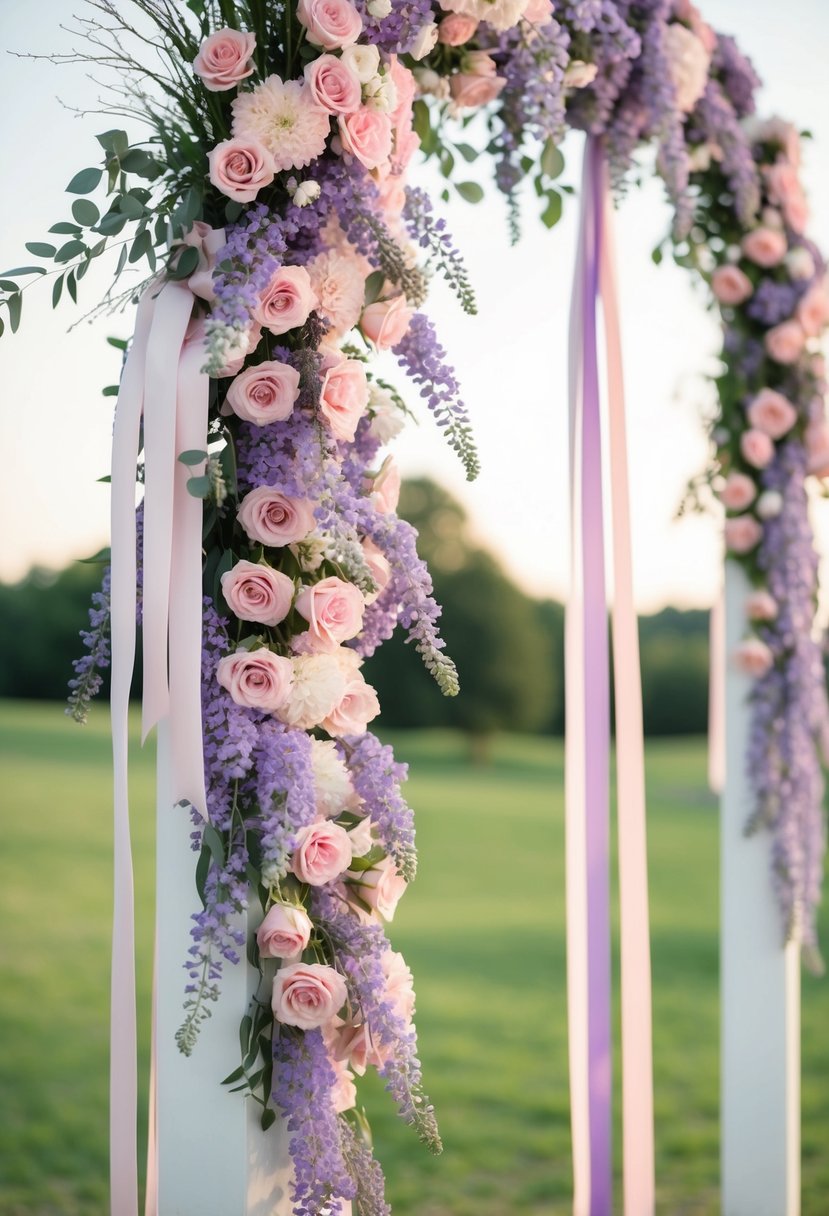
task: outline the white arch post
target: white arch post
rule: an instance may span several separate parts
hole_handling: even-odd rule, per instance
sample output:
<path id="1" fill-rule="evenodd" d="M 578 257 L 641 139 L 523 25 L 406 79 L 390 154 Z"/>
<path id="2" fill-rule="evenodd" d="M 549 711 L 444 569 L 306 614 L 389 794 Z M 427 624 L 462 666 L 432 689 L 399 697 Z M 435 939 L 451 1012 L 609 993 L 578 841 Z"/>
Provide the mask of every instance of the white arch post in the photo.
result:
<path id="1" fill-rule="evenodd" d="M 726 611 L 726 653 L 714 657 L 714 663 L 726 664 L 725 748 L 726 770 L 721 805 L 721 1144 L 722 1216 L 798 1216 L 800 1207 L 800 979 L 798 947 L 782 945 L 780 923 L 771 888 L 771 837 L 763 832 L 747 839 L 743 831 L 752 809 L 746 762 L 749 725 L 749 680 L 727 661 L 745 632 L 744 601 L 749 588 L 745 574 L 735 562 L 727 561 L 725 583 Z"/>

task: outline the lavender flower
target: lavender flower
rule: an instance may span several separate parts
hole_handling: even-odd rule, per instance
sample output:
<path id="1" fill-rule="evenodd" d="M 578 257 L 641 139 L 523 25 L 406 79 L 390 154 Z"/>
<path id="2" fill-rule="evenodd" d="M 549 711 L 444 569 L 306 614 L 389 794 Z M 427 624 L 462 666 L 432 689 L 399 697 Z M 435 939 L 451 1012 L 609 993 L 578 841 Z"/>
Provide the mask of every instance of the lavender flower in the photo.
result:
<path id="1" fill-rule="evenodd" d="M 256 826 L 260 838 L 262 854 L 262 877 L 267 886 L 277 884 L 286 874 L 291 854 L 296 846 L 296 835 L 300 828 L 313 822 L 316 816 L 316 802 L 311 761 L 311 741 L 306 732 L 288 728 L 270 717 L 259 723 L 253 757 L 256 776 L 256 799 L 260 816 Z"/>
<path id="2" fill-rule="evenodd" d="M 385 851 L 393 858 L 401 875 L 410 883 L 416 875 L 417 861 L 413 812 L 400 793 L 400 785 L 407 777 L 407 766 L 396 762 L 391 746 L 383 745 L 372 733 L 368 732 L 359 738 L 347 740 L 350 750 L 347 761 L 355 791 L 363 801 L 365 809 Z"/>
<path id="3" fill-rule="evenodd" d="M 89 613 L 89 629 L 81 631 L 80 635 L 87 653 L 72 662 L 75 675 L 69 682 L 70 691 L 65 712 L 80 724 L 86 724 L 91 702 L 100 690 L 103 681 L 102 670 L 108 667 L 110 662 L 110 591 L 111 571 L 108 565 L 104 572 L 100 590 L 93 593 Z"/>

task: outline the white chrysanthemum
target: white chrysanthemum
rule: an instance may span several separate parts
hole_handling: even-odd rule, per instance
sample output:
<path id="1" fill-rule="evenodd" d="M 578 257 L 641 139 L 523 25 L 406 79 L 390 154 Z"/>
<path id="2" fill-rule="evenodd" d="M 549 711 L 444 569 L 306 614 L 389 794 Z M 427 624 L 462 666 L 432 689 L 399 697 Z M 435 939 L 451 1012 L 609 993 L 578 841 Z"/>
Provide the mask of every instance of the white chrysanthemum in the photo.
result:
<path id="1" fill-rule="evenodd" d="M 677 108 L 683 113 L 690 113 L 704 92 L 707 83 L 710 64 L 710 55 L 700 39 L 690 30 L 680 23 L 673 23 L 668 26 L 665 36 L 665 47 L 668 58 L 669 72 L 675 88 Z"/>
<path id="2" fill-rule="evenodd" d="M 233 136 L 258 140 L 273 155 L 278 171 L 307 166 L 324 152 L 330 129 L 330 115 L 314 103 L 305 82 L 292 81 L 284 82 L 278 75 L 271 75 L 254 91 L 241 93 L 232 103 L 233 117 Z"/>
<path id="3" fill-rule="evenodd" d="M 346 678 L 336 656 L 327 654 L 308 654 L 292 658 L 293 680 L 290 697 L 286 705 L 281 708 L 278 715 L 281 720 L 292 727 L 307 730 L 319 725 L 343 699 L 346 686 Z"/>
<path id="4" fill-rule="evenodd" d="M 312 739 L 311 744 L 312 748 L 311 757 L 317 809 L 318 813 L 326 818 L 335 816 L 354 802 L 354 791 L 349 773 L 345 764 L 338 752 L 334 742 Z"/>
<path id="5" fill-rule="evenodd" d="M 371 269 L 362 257 L 333 249 L 319 255 L 309 263 L 308 268 L 313 288 L 318 298 L 320 311 L 331 321 L 335 333 L 343 334 L 356 325 L 361 315 L 365 299 L 365 282 Z"/>
<path id="6" fill-rule="evenodd" d="M 499 31 L 503 31 L 516 25 L 521 18 L 529 0 L 442 0 L 442 8 L 468 15 L 479 21 L 485 21 Z"/>

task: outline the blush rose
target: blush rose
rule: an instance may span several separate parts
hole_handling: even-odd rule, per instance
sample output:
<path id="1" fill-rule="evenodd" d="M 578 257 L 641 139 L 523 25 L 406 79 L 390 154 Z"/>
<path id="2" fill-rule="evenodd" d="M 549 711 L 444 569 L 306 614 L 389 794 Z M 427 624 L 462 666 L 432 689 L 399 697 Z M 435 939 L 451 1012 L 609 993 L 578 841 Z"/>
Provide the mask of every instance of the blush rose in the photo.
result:
<path id="1" fill-rule="evenodd" d="M 314 505 L 308 500 L 291 498 L 270 486 L 260 486 L 249 492 L 242 501 L 236 516 L 248 536 L 252 539 L 270 547 L 279 547 L 302 541 L 315 528 Z"/>
<path id="2" fill-rule="evenodd" d="M 728 476 L 720 495 L 723 505 L 729 510 L 742 511 L 754 501 L 757 492 L 755 482 L 745 474 L 737 472 L 731 472 Z"/>
<path id="3" fill-rule="evenodd" d="M 409 327 L 414 311 L 407 306 L 405 298 L 400 294 L 390 300 L 373 302 L 363 310 L 360 322 L 361 333 L 379 350 L 387 350 L 396 346 L 402 339 Z"/>
<path id="4" fill-rule="evenodd" d="M 775 390 L 764 388 L 753 399 L 747 410 L 747 416 L 751 426 L 765 433 L 773 440 L 779 440 L 791 430 L 797 420 L 797 410 L 787 398 Z"/>
<path id="5" fill-rule="evenodd" d="M 335 576 L 330 576 L 315 584 L 301 588 L 296 600 L 296 610 L 309 624 L 309 632 L 321 641 L 334 645 L 338 645 L 357 636 L 362 626 L 365 603 L 363 595 L 357 587 Z"/>
<path id="6" fill-rule="evenodd" d="M 267 566 L 241 559 L 231 570 L 224 573 L 221 578 L 222 592 L 231 610 L 239 619 L 263 624 L 271 628 L 284 620 L 290 610 L 294 592 L 294 582 L 286 575 Z"/>
<path id="7" fill-rule="evenodd" d="M 325 54 L 307 64 L 304 71 L 305 77 L 315 102 L 332 115 L 339 115 L 352 113 L 359 109 L 362 100 L 361 83 L 357 76 L 344 60 L 330 54 Z"/>
<path id="8" fill-rule="evenodd" d="M 800 356 L 804 349 L 806 341 L 806 335 L 800 323 L 794 320 L 788 320 L 768 330 L 764 338 L 764 344 L 766 351 L 772 359 L 781 364 L 786 365 L 794 363 Z"/>
<path id="9" fill-rule="evenodd" d="M 406 889 L 407 882 L 397 871 L 395 864 L 391 858 L 387 857 L 373 867 L 358 874 L 350 874 L 351 882 L 360 898 L 374 911 L 387 921 L 392 921 L 399 901 Z"/>
<path id="10" fill-rule="evenodd" d="M 314 886 L 322 886 L 338 877 L 347 870 L 352 860 L 352 843 L 347 831 L 342 826 L 327 820 L 301 827 L 296 836 L 297 843 L 291 858 L 290 871 L 302 882 Z"/>
<path id="11" fill-rule="evenodd" d="M 275 1017 L 279 1022 L 306 1030 L 320 1027 L 331 1021 L 346 1002 L 347 991 L 344 979 L 334 968 L 323 964 L 292 963 L 280 968 L 273 981 L 272 996 L 272 1009 Z"/>
<path id="12" fill-rule="evenodd" d="M 304 909 L 288 904 L 276 903 L 269 909 L 258 929 L 256 935 L 261 957 L 276 958 L 291 961 L 298 959 L 309 943 L 313 927 L 312 923 Z"/>
<path id="13" fill-rule="evenodd" d="M 306 29 L 308 41 L 326 50 L 338 49 L 352 44 L 356 42 L 362 30 L 362 19 L 358 10 L 349 0 L 299 0 L 296 14 L 299 21 Z"/>
<path id="14" fill-rule="evenodd" d="M 325 373 L 320 393 L 319 408 L 335 437 L 343 441 L 353 441 L 358 423 L 368 404 L 369 388 L 363 364 L 359 360 L 345 359 L 330 366 Z"/>
<path id="15" fill-rule="evenodd" d="M 290 266 L 278 269 L 262 293 L 253 312 L 254 319 L 277 336 L 304 324 L 318 303 L 308 272 L 304 267 Z"/>
<path id="16" fill-rule="evenodd" d="M 233 138 L 221 142 L 212 149 L 208 157 L 210 182 L 223 194 L 236 202 L 247 203 L 253 201 L 260 190 L 274 180 L 276 168 L 273 156 L 263 145 L 254 139 L 246 138 Z"/>
<path id="17" fill-rule="evenodd" d="M 286 419 L 291 415 L 299 393 L 300 376 L 297 370 L 289 365 L 278 361 L 267 361 L 248 368 L 234 379 L 228 390 L 226 400 L 236 415 L 246 421 L 258 426 L 263 426 Z"/>
<path id="18" fill-rule="evenodd" d="M 369 171 L 376 169 L 388 162 L 392 152 L 392 127 L 389 115 L 362 105 L 357 111 L 348 115 L 341 115 L 338 119 L 340 139 L 344 152 L 351 154 Z"/>
<path id="19" fill-rule="evenodd" d="M 230 694 L 234 702 L 242 706 L 269 712 L 275 712 L 285 705 L 290 695 L 293 675 L 292 660 L 276 655 L 266 648 L 253 651 L 239 650 L 220 659 L 217 669 L 217 680 Z"/>
<path id="20" fill-rule="evenodd" d="M 744 432 L 740 438 L 740 447 L 741 453 L 748 464 L 755 468 L 765 468 L 772 460 L 774 453 L 774 445 L 772 439 L 764 432 L 753 428 Z"/>
<path id="21" fill-rule="evenodd" d="M 725 539 L 727 548 L 733 553 L 741 555 L 746 554 L 756 547 L 762 536 L 762 526 L 759 521 L 752 516 L 742 515 L 725 520 Z"/>
<path id="22" fill-rule="evenodd" d="M 752 637 L 741 642 L 736 648 L 732 656 L 735 666 L 745 674 L 755 678 L 760 678 L 768 672 L 773 664 L 773 655 L 769 647 L 758 638 Z"/>
<path id="23" fill-rule="evenodd" d="M 325 718 L 321 724 L 329 734 L 336 737 L 364 734 L 368 724 L 380 713 L 380 707 L 376 692 L 365 680 L 360 671 L 354 671 L 346 677 L 344 694 L 336 706 Z"/>
<path id="24" fill-rule="evenodd" d="M 202 43 L 193 64 L 194 73 L 199 76 L 207 90 L 215 92 L 232 89 L 254 72 L 252 58 L 256 45 L 256 39 L 253 34 L 227 28 L 223 28 L 208 36 Z"/>
<path id="25" fill-rule="evenodd" d="M 766 227 L 758 227 L 744 236 L 742 243 L 742 251 L 749 260 L 764 268 L 770 268 L 779 264 L 783 259 L 787 251 L 787 243 L 785 233 L 778 229 Z"/>
<path id="26" fill-rule="evenodd" d="M 711 282 L 712 291 L 718 301 L 728 306 L 736 306 L 747 300 L 753 294 L 753 287 L 750 279 L 740 268 L 732 265 L 724 265 L 716 269 L 712 275 Z"/>

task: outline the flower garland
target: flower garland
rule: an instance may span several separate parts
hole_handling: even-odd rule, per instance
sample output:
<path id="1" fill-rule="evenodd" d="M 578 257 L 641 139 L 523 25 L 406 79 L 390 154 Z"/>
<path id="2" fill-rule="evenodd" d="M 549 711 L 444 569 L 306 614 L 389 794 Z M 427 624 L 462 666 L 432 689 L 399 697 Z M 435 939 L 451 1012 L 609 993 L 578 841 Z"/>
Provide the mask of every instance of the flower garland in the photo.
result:
<path id="1" fill-rule="evenodd" d="M 29 252 L 54 264 L 53 302 L 76 291 L 92 260 L 119 244 L 117 273 L 146 259 L 150 278 L 107 302 L 117 305 L 165 277 L 187 283 L 198 302 L 188 340 L 202 341 L 213 384 L 205 449 L 179 453 L 179 461 L 206 471 L 190 478 L 190 493 L 204 499 L 205 577 L 202 702 L 209 823 L 195 819 L 196 874 L 203 907 L 194 917 L 180 1050 L 191 1053 L 227 966 L 247 957 L 261 982 L 242 1024 L 243 1060 L 227 1080 L 260 1104 L 265 1128 L 282 1112 L 290 1129 L 296 1216 L 335 1213 L 349 1200 L 363 1216 L 388 1212 L 364 1117 L 356 1111 L 356 1079 L 376 1067 L 405 1119 L 435 1151 L 441 1143 L 417 1059 L 412 976 L 383 931 L 416 871 L 413 818 L 400 790 L 406 770 L 368 729 L 381 708 L 362 671 L 363 659 L 402 625 L 445 694 L 459 691 L 455 669 L 443 648 L 429 574 L 417 555 L 413 530 L 396 516 L 400 474 L 384 448 L 406 422 L 403 398 L 371 369 L 375 352 L 393 352 L 472 478 L 479 468 L 457 380 L 423 305 L 431 273 L 442 272 L 468 313 L 476 308 L 463 263 L 425 195 L 406 180 L 416 150 L 436 158 L 448 185 L 472 203 L 484 195 L 477 182 L 454 180 L 458 165 L 477 159 L 472 118 L 480 111 L 515 235 L 522 187 L 529 180 L 550 228 L 562 212 L 560 140 L 569 127 L 603 137 L 617 190 L 623 190 L 639 148 L 651 144 L 675 211 L 674 256 L 702 273 L 721 309 L 725 331 L 712 465 L 707 478 L 725 505 L 727 550 L 750 571 L 755 588 L 745 607 L 747 636 L 734 659 L 755 676 L 749 766 L 757 807 L 750 825 L 774 832 L 775 884 L 786 931 L 813 954 L 823 846 L 821 746 L 829 740 L 829 719 L 819 642 L 812 635 L 817 575 L 804 485 L 808 475 L 829 476 L 829 427 L 823 414 L 824 373 L 816 345 L 829 316 L 824 262 L 804 234 L 807 212 L 798 178 L 799 140 L 791 126 L 753 119 L 757 76 L 732 39 L 715 34 L 684 0 L 426 0 L 304 0 L 277 6 L 254 0 L 131 0 L 139 18 L 155 31 L 158 62 L 148 65 L 125 48 L 136 31 L 111 0 L 89 0 L 91 55 L 131 82 L 115 107 L 149 123 L 149 142 L 132 146 L 123 130 L 100 135 L 104 164 L 75 175 L 71 219 L 53 225 L 65 243 L 32 242 Z M 105 583 L 73 684 L 72 711 L 81 719 L 107 657 Z M 47 271 L 36 264 L 0 277 L 0 303 L 16 331 L 26 288 Z M 239 928 L 251 892 L 262 922 L 251 937 Z M 104 210 L 88 197 L 104 182 L 108 193 Z"/>

